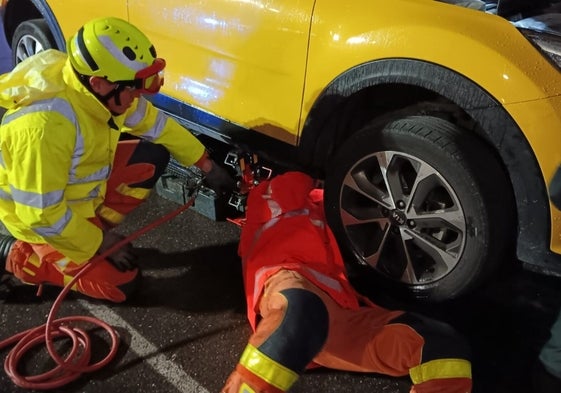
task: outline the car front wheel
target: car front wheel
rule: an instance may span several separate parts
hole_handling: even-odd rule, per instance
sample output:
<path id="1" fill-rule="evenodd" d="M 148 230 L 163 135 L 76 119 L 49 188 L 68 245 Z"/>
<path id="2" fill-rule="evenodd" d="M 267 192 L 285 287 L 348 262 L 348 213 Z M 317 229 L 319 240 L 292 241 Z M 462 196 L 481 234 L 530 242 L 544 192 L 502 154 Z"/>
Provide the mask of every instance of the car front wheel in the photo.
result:
<path id="1" fill-rule="evenodd" d="M 472 133 L 440 118 L 428 116 L 411 116 L 380 126 L 370 125 L 347 140 L 336 156 L 326 178 L 325 202 L 328 219 L 348 259 L 356 261 L 373 273 L 373 285 L 428 301 L 443 301 L 467 292 L 496 270 L 512 236 L 514 211 L 510 184 L 491 149 Z"/>
<path id="2" fill-rule="evenodd" d="M 34 19 L 32 20 L 25 21 L 18 25 L 14 33 L 12 40 L 12 60 L 14 65 L 16 65 L 25 59 L 33 55 L 48 49 L 56 48 L 55 41 L 45 19 Z"/>

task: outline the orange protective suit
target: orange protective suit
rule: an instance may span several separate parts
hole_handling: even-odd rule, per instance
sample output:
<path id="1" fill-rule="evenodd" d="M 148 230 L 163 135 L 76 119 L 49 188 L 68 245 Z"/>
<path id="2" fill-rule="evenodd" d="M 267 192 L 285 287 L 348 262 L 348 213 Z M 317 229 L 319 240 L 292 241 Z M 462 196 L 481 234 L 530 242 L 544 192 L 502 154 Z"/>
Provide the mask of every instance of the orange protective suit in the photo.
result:
<path id="1" fill-rule="evenodd" d="M 378 306 L 356 293 L 346 278 L 343 261 L 333 235 L 326 223 L 323 210 L 322 191 L 314 188 L 312 178 L 300 172 L 289 172 L 261 183 L 251 191 L 248 198 L 246 221 L 242 228 L 239 253 L 242 258 L 248 317 L 254 332 L 235 369 L 228 379 L 222 391 L 228 393 L 256 392 L 265 393 L 287 392 L 305 369 L 313 364 L 341 370 L 382 373 L 393 376 L 410 376 L 412 381 L 411 393 L 462 393 L 471 392 L 472 385 L 468 346 L 460 335 L 444 323 L 415 314 L 388 310 Z"/>

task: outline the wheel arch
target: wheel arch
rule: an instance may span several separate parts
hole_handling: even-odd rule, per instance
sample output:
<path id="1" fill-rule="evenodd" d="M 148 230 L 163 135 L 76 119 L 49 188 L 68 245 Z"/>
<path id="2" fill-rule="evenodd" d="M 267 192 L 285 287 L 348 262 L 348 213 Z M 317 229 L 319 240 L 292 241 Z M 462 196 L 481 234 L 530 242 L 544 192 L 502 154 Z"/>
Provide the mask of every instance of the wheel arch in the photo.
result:
<path id="1" fill-rule="evenodd" d="M 18 25 L 25 21 L 40 18 L 45 19 L 56 42 L 57 48 L 64 51 L 66 48 L 66 43 L 63 36 L 62 31 L 48 4 L 43 0 L 12 0 L 7 3 L 4 18 L 4 30 L 7 41 L 10 46 L 16 29 Z"/>
<path id="2" fill-rule="evenodd" d="M 304 126 L 300 146 L 305 157 L 311 157 L 306 164 L 314 168 L 316 172 L 322 173 L 335 150 L 347 137 L 375 119 L 391 120 L 398 116 L 437 112 L 441 115 L 475 132 L 492 146 L 499 157 L 512 186 L 517 211 L 518 233 L 516 252 L 518 259 L 531 265 L 541 265 L 537 270 L 546 269 L 561 272 L 561 256 L 550 252 L 550 215 L 547 191 L 537 160 L 528 142 L 517 124 L 501 105 L 481 87 L 458 73 L 438 65 L 411 59 L 385 59 L 360 65 L 349 70 L 335 79 L 322 93 L 312 108 Z"/>

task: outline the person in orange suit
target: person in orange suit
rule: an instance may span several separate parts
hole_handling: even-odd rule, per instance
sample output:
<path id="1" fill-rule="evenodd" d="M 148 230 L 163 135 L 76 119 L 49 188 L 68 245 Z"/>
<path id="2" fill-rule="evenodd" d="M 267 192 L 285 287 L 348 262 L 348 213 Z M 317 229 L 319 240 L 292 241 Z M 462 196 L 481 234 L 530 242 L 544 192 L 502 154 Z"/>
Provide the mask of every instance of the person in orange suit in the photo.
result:
<path id="1" fill-rule="evenodd" d="M 355 291 L 347 279 L 342 257 L 324 215 L 322 190 L 314 188 L 314 180 L 302 172 L 287 172 L 270 180 L 264 181 L 251 190 L 248 196 L 245 222 L 242 226 L 239 251 L 242 261 L 248 316 L 253 332 L 239 361 L 223 387 L 221 393 L 277 393 L 289 391 L 302 373 L 309 367 L 320 366 L 346 371 L 379 373 L 394 376 L 410 376 L 412 382 L 411 393 L 466 393 L 472 391 L 471 364 L 469 358 L 469 347 L 464 339 L 448 324 L 415 313 L 388 310 L 375 304 Z"/>

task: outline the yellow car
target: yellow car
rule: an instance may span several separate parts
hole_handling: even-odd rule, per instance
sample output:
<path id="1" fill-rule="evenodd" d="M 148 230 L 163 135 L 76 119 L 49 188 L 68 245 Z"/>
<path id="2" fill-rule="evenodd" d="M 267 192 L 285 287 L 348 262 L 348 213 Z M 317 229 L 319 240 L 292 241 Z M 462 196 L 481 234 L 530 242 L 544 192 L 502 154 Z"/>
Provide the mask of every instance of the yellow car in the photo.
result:
<path id="1" fill-rule="evenodd" d="M 47 48 L 65 49 L 65 39 L 90 18 L 110 15 L 129 20 L 147 34 L 167 63 L 164 88 L 151 100 L 197 134 L 256 155 L 280 169 L 298 168 L 324 180 L 326 209 L 332 227 L 349 262 L 356 262 L 357 272 L 371 276 L 372 284 L 430 301 L 441 301 L 465 293 L 496 272 L 499 265 L 517 259 L 533 270 L 561 276 L 561 212 L 550 203 L 548 185 L 561 162 L 561 15 L 556 1 L 364 0 L 157 0 L 12 0 L 4 2 L 4 28 L 15 62 Z"/>

